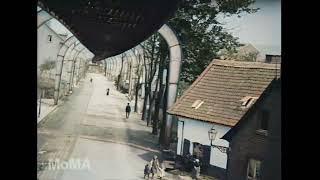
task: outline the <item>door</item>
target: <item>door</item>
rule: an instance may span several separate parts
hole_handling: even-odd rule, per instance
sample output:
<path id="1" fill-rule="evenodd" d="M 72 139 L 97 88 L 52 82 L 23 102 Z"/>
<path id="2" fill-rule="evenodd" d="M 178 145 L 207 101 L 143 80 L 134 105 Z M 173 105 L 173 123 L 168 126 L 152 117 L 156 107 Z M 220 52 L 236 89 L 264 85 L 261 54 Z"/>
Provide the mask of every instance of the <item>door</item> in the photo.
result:
<path id="1" fill-rule="evenodd" d="M 183 156 L 187 156 L 185 155 L 190 154 L 190 149 L 189 151 L 190 147 L 190 141 L 188 139 L 184 139 L 183 144 Z"/>

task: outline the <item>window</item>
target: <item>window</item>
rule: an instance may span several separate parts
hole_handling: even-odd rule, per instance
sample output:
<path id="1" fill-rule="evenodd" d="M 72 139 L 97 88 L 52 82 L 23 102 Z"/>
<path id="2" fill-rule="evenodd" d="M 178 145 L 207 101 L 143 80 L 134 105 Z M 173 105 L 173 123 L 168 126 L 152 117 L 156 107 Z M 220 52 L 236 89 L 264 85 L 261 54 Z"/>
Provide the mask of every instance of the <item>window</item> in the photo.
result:
<path id="1" fill-rule="evenodd" d="M 203 155 L 202 144 L 195 142 L 193 144 L 193 155 L 198 159 L 202 159 Z"/>
<path id="2" fill-rule="evenodd" d="M 52 35 L 48 35 L 48 42 L 52 42 Z"/>
<path id="3" fill-rule="evenodd" d="M 268 124 L 269 118 L 270 114 L 269 116 L 269 111 L 265 110 L 262 110 L 261 113 L 260 121 L 260 125 L 259 129 L 267 131 L 268 129 Z"/>
<path id="4" fill-rule="evenodd" d="M 261 178 L 261 161 L 254 159 L 249 159 L 248 163 L 247 174 L 247 180 L 260 180 Z"/>

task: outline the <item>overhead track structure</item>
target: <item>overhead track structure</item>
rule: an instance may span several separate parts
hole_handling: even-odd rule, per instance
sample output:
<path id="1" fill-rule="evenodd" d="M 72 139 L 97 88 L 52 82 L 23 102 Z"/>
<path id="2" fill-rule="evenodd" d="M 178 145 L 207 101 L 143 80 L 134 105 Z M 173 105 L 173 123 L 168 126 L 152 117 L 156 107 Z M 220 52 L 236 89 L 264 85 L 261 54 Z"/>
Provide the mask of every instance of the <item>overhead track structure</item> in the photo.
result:
<path id="1" fill-rule="evenodd" d="M 109 57 L 114 56 L 132 48 L 149 37 L 155 32 L 173 15 L 177 8 L 179 0 L 39 0 L 38 5 L 61 23 L 86 47 L 95 55 L 93 62 L 99 61 Z"/>

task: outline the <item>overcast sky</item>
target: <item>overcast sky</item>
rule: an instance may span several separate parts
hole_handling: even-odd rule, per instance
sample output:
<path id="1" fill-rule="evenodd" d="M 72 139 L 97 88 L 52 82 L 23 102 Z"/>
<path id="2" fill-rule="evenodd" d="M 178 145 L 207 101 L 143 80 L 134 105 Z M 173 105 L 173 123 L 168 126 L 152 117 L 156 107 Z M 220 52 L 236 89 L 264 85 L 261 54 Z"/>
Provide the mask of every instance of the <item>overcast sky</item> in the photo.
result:
<path id="1" fill-rule="evenodd" d="M 256 47 L 261 53 L 266 54 L 281 54 L 281 0 L 256 0 L 254 6 L 260 8 L 258 12 L 251 14 L 245 14 L 239 18 L 236 16 L 228 17 L 222 16 L 224 15 L 219 16 L 219 20 L 225 24 L 224 27 L 235 36 L 239 38 L 240 42 L 245 43 L 250 43 Z"/>

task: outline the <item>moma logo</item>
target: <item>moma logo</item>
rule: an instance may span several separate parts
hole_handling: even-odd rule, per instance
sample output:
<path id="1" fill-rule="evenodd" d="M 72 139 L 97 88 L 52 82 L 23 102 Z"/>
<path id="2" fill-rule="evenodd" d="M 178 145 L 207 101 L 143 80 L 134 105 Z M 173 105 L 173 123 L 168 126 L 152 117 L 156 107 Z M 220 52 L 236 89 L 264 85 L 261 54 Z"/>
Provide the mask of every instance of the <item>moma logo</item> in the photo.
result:
<path id="1" fill-rule="evenodd" d="M 62 161 L 59 159 L 49 159 L 47 163 L 46 169 L 49 170 L 68 170 L 66 169 L 73 170 L 79 170 L 90 169 L 90 163 L 88 159 L 83 160 L 81 159 L 70 159 L 67 161 Z"/>

